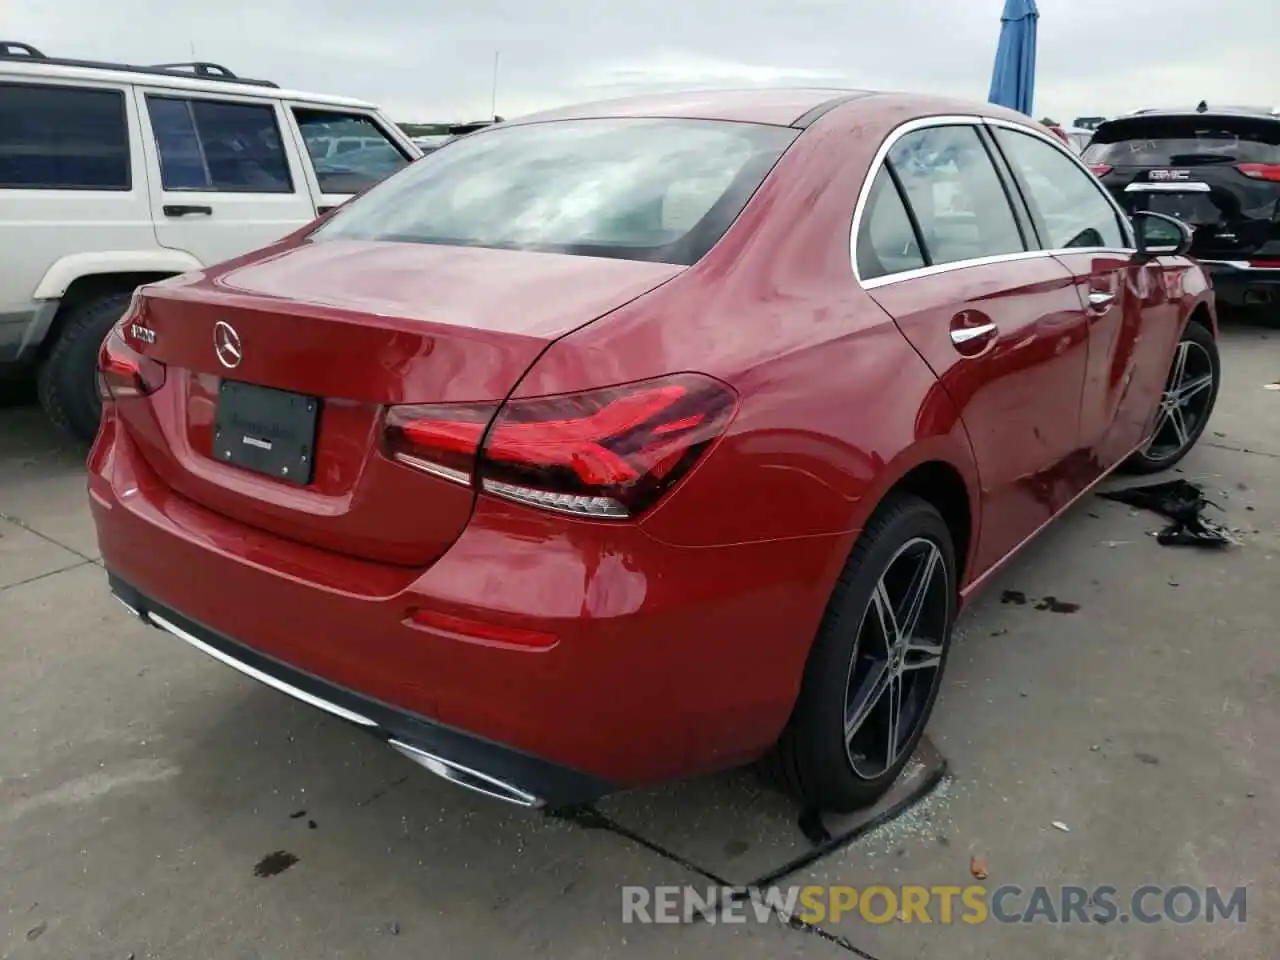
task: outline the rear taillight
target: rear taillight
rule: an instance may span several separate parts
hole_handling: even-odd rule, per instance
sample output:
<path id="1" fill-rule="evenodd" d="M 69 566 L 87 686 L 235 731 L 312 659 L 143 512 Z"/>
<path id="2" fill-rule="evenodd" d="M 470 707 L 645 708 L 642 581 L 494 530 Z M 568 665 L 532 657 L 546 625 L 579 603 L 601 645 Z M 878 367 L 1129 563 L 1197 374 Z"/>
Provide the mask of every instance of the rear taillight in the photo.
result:
<path id="1" fill-rule="evenodd" d="M 1101 177 L 1110 173 L 1113 169 L 1112 165 L 1098 163 L 1096 164 L 1090 164 L 1089 168 L 1096 176 Z"/>
<path id="2" fill-rule="evenodd" d="M 1280 164 L 1254 163 L 1243 163 L 1236 166 L 1237 170 L 1250 179 L 1274 182 L 1280 182 Z"/>
<path id="3" fill-rule="evenodd" d="M 109 333 L 100 347 L 98 359 L 99 392 L 103 399 L 117 400 L 151 394 L 164 385 L 166 372 L 164 364 L 142 355 L 127 342 L 121 325 L 116 325 Z"/>
<path id="4" fill-rule="evenodd" d="M 735 413 L 737 398 L 730 388 L 714 379 L 695 374 L 680 375 L 567 395 L 512 400 L 502 404 L 467 405 L 455 404 L 393 407 L 387 414 L 385 440 L 387 455 L 401 463 L 462 483 L 476 484 L 485 492 L 514 501 L 581 516 L 614 519 L 634 517 L 650 507 L 691 468 L 712 442 L 722 434 Z"/>

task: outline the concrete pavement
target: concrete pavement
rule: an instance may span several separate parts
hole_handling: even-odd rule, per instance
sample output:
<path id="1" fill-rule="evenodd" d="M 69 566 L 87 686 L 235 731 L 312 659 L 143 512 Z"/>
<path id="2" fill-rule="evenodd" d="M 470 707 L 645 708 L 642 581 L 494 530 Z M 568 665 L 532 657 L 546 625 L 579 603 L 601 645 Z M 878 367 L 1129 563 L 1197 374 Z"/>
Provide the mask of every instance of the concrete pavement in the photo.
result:
<path id="1" fill-rule="evenodd" d="M 767 924 L 622 925 L 620 886 L 749 882 L 812 849 L 792 807 L 742 773 L 607 799 L 595 824 L 520 813 L 449 787 L 335 720 L 285 699 L 136 621 L 109 600 L 85 503 L 79 454 L 61 443 L 31 407 L 0 408 L 0 840 L 0 958 L 342 958 L 547 956 L 567 960 L 615 956 L 959 958 L 1271 958 L 1280 939 L 1280 844 L 1273 827 L 1280 804 L 1280 662 L 1273 624 L 1280 609 L 1280 393 L 1262 389 L 1280 378 L 1280 333 L 1228 327 L 1223 342 L 1227 382 L 1209 432 L 1182 472 L 1204 483 L 1244 542 L 1223 553 L 1159 547 L 1149 535 L 1160 520 L 1090 496 L 1015 562 L 964 619 L 930 734 L 951 765 L 942 787 L 901 816 L 778 882 L 802 884 L 971 884 L 970 855 L 987 862 L 988 884 L 1114 886 L 1124 893 L 1142 884 L 1249 887 L 1245 924 L 871 924 L 854 914 L 802 930 Z"/>

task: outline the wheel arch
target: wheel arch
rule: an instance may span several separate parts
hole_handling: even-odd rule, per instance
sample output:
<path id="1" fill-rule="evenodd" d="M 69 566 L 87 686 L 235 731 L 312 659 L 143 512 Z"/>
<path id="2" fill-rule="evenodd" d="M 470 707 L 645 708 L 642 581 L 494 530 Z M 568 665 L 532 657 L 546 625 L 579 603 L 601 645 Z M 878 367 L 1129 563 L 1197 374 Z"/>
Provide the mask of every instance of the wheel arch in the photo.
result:
<path id="1" fill-rule="evenodd" d="M 1205 328 L 1216 341 L 1218 332 L 1215 316 L 1206 301 L 1202 300 L 1195 304 L 1188 316 L 1188 322 L 1196 322 Z"/>
<path id="2" fill-rule="evenodd" d="M 87 302 L 110 294 L 131 292 L 139 286 L 201 268 L 201 264 L 190 253 L 174 250 L 130 251 L 78 254 L 62 258 L 51 266 L 36 289 L 33 299 L 58 302 L 57 310 L 50 312 L 46 329 L 33 332 L 30 342 L 35 346 L 35 359 L 40 362 L 46 357 L 59 336 L 71 311 Z"/>
<path id="3" fill-rule="evenodd" d="M 856 532 L 848 545 L 849 553 L 873 514 L 886 500 L 897 494 L 909 494 L 930 503 L 942 516 L 952 537 L 957 566 L 957 591 L 964 588 L 979 539 L 981 508 L 979 475 L 967 438 L 958 420 L 953 431 L 923 439 L 890 463 L 860 499 L 855 520 Z"/>
<path id="4" fill-rule="evenodd" d="M 957 592 L 964 582 L 974 544 L 975 519 L 970 490 L 961 473 L 955 466 L 945 460 L 928 460 L 913 467 L 889 488 L 886 497 L 898 494 L 909 494 L 925 501 L 937 509 L 949 531 L 954 549 L 957 567 Z"/>

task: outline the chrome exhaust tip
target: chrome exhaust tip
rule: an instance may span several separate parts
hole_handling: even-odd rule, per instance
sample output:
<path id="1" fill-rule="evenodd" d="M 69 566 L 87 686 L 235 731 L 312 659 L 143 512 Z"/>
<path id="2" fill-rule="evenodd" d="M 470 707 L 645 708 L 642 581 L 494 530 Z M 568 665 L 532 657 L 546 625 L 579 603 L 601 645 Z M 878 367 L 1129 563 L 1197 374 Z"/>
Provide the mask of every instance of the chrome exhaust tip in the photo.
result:
<path id="1" fill-rule="evenodd" d="M 388 739 L 388 744 L 407 758 L 454 785 L 524 808 L 535 808 L 543 806 L 544 801 L 521 789 L 492 776 L 445 759 L 416 747 L 394 739 Z"/>

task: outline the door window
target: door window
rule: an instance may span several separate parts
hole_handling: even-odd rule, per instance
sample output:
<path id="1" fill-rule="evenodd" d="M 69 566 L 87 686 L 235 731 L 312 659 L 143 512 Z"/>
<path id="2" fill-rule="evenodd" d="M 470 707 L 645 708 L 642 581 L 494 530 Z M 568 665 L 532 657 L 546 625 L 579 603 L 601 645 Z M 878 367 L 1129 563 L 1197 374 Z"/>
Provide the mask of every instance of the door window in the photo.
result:
<path id="1" fill-rule="evenodd" d="M 0 83 L 0 189 L 130 190 L 131 179 L 127 116 L 123 94 L 117 90 Z"/>
<path id="2" fill-rule="evenodd" d="M 921 233 L 926 259 L 936 265 L 1023 252 L 1026 247 L 1002 183 L 975 127 L 961 125 L 929 127 L 905 135 L 889 150 L 888 162 L 902 184 Z"/>
<path id="3" fill-rule="evenodd" d="M 1078 248 L 1125 248 L 1129 246 L 1118 215 L 1097 180 L 1061 151 L 1035 136 L 997 127 L 993 132 L 998 144 L 1018 176 L 1040 233 L 1043 247 L 1052 250 Z"/>
<path id="4" fill-rule="evenodd" d="M 148 95 L 147 103 L 161 165 L 163 189 L 178 191 L 192 190 L 242 193 L 292 193 L 293 187 L 274 109 L 271 105 L 209 100 L 188 99 Z"/>
<path id="5" fill-rule="evenodd" d="M 859 229 L 856 252 L 859 276 L 863 281 L 923 267 L 926 263 L 902 198 L 887 169 L 881 168 L 873 182 Z"/>
<path id="6" fill-rule="evenodd" d="M 320 191 L 326 194 L 354 194 L 367 188 L 407 165 L 410 160 L 369 116 L 308 109 L 295 108 L 293 112 L 315 170 Z"/>

